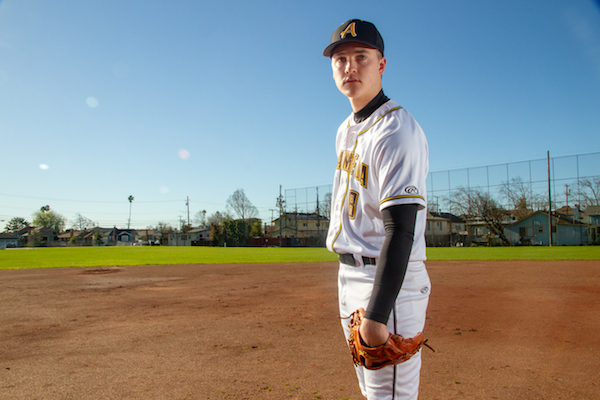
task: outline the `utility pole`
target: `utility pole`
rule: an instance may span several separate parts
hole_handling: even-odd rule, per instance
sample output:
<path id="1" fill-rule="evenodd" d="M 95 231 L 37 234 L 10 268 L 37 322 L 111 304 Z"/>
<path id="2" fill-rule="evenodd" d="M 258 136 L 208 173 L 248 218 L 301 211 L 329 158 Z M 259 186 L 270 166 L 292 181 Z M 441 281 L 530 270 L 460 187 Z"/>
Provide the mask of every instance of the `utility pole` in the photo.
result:
<path id="1" fill-rule="evenodd" d="M 131 194 L 128 198 L 128 199 L 130 203 L 129 217 L 128 222 L 128 228 L 126 229 L 130 229 L 131 214 L 132 202 L 134 199 L 134 198 Z"/>
<path id="2" fill-rule="evenodd" d="M 317 220 L 316 224 L 317 228 L 317 234 L 320 234 L 320 220 L 319 203 L 319 199 L 318 186 L 316 189 L 316 214 Z"/>
<path id="3" fill-rule="evenodd" d="M 285 201 L 283 199 L 282 192 L 281 194 L 282 188 L 281 184 L 280 186 L 280 193 L 278 198 L 276 204 L 279 208 L 280 213 L 279 222 L 279 228 L 280 247 L 282 247 L 283 236 L 282 233 L 282 223 L 284 208 Z"/>
<path id="4" fill-rule="evenodd" d="M 270 237 L 272 237 L 273 229 L 274 224 L 273 223 L 274 219 L 273 214 L 274 211 L 278 211 L 275 209 L 269 209 L 270 212 L 271 210 L 271 222 L 270 224 L 271 228 Z"/>
<path id="5" fill-rule="evenodd" d="M 190 226 L 190 219 L 189 202 L 189 196 L 187 196 L 186 204 L 187 210 L 187 225 Z"/>
<path id="6" fill-rule="evenodd" d="M 550 164 L 550 160 L 549 151 L 547 151 L 548 176 L 548 199 L 549 211 L 548 215 L 549 221 L 549 247 L 553 246 L 552 245 L 552 218 L 551 214 L 552 210 L 551 193 L 551 185 Z"/>

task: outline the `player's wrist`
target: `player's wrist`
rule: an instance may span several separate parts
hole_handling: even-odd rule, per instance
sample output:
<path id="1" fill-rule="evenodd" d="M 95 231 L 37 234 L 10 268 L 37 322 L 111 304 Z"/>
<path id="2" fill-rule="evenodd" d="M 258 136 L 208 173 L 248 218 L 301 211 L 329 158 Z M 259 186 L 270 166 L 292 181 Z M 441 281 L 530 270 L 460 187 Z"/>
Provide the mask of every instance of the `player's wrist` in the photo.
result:
<path id="1" fill-rule="evenodd" d="M 380 323 L 386 326 L 389 318 L 389 314 L 387 314 L 379 313 L 373 310 L 368 309 L 365 313 L 365 314 L 364 318 L 370 320 Z"/>

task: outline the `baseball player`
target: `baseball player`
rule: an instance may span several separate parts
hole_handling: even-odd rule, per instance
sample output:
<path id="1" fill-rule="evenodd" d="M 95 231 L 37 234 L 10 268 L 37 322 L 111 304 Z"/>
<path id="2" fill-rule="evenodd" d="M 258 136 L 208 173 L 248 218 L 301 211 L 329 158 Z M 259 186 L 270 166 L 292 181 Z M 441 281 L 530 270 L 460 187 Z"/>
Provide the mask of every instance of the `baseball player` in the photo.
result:
<path id="1" fill-rule="evenodd" d="M 376 27 L 370 22 L 354 19 L 344 23 L 333 32 L 330 43 L 323 52 L 323 56 L 330 57 L 334 80 L 338 88 L 350 101 L 352 113 L 339 127 L 336 139 L 337 166 L 334 177 L 330 225 L 327 237 L 327 248 L 339 255 L 338 289 L 340 316 L 345 319 L 360 307 L 366 310 L 360 330 L 363 342 L 370 347 L 384 344 L 391 333 L 411 337 L 423 331 L 430 291 L 430 280 L 424 264 L 426 259 L 425 234 L 427 208 L 426 189 L 426 177 L 428 173 L 428 145 L 421 127 L 409 113 L 382 92 L 382 77 L 388 60 L 384 57 L 384 42 Z M 420 350 L 407 361 L 375 370 L 357 364 L 356 371 L 361 391 L 368 400 L 383 399 L 417 399 L 421 362 Z M 348 322 L 342 318 L 342 326 L 347 339 L 349 334 Z"/>

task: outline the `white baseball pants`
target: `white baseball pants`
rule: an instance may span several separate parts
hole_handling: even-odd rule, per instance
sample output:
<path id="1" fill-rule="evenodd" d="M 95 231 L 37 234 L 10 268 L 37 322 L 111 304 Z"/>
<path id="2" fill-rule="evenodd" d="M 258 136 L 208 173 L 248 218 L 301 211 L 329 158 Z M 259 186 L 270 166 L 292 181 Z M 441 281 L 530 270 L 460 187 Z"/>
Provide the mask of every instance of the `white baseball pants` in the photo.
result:
<path id="1" fill-rule="evenodd" d="M 411 337 L 423 331 L 425 323 L 431 285 L 427 271 L 423 262 L 409 262 L 401 290 L 389 318 L 387 326 L 389 331 L 407 337 Z M 369 370 L 361 366 L 355 367 L 361 392 L 369 400 L 417 400 L 420 379 L 421 359 L 421 350 L 406 362 L 376 370 Z M 338 282 L 338 288 L 340 315 L 343 318 L 347 317 L 360 307 L 367 309 L 375 277 L 376 265 L 352 266 L 340 263 Z M 349 319 L 342 319 L 342 326 L 346 340 L 349 335 Z"/>

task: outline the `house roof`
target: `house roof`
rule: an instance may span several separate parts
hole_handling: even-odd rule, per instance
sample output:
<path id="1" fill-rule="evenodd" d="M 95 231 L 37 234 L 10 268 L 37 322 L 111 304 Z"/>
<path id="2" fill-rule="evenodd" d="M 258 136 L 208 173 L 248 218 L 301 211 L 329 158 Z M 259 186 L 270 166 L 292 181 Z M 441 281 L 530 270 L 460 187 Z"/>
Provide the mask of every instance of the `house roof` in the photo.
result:
<path id="1" fill-rule="evenodd" d="M 284 218 L 292 220 L 298 220 L 305 221 L 309 220 L 316 221 L 327 221 L 327 218 L 323 216 L 319 215 L 315 213 L 300 213 L 294 212 L 292 213 L 285 213 L 283 216 Z M 277 221 L 280 219 L 278 218 L 274 220 L 271 222 Z"/>
<path id="2" fill-rule="evenodd" d="M 429 212 L 429 214 L 434 218 L 432 219 L 437 219 L 441 218 L 442 219 L 447 220 L 453 223 L 463 223 L 466 221 L 465 220 L 461 218 L 450 213 L 443 213 Z"/>
<path id="3" fill-rule="evenodd" d="M 57 235 L 57 231 L 51 228 L 41 227 L 34 227 L 30 229 L 29 229 L 24 233 L 19 233 L 20 236 L 24 236 L 25 237 L 30 235 L 32 230 L 33 231 L 34 231 L 41 236 L 55 236 Z"/>
<path id="4" fill-rule="evenodd" d="M 600 215 L 600 206 L 588 206 L 585 210 L 584 212 L 586 216 L 595 216 Z"/>
<path id="5" fill-rule="evenodd" d="M 588 226 L 588 224 L 580 222 L 575 220 L 570 216 L 554 212 L 552 213 L 553 224 L 566 225 L 573 225 Z M 523 222 L 528 220 L 532 218 L 536 215 L 541 214 L 548 216 L 548 212 L 544 211 L 537 211 L 525 218 L 512 224 L 512 225 L 523 224 Z"/>
<path id="6" fill-rule="evenodd" d="M 0 238 L 5 239 L 18 239 L 18 236 L 15 234 L 13 233 L 8 232 L 4 233 L 0 233 Z"/>
<path id="7" fill-rule="evenodd" d="M 169 234 L 176 234 L 174 233 L 181 234 L 190 234 L 204 232 L 210 231 L 210 227 L 206 226 L 202 227 L 200 227 L 194 228 L 185 232 L 180 231 L 174 232 L 169 232 Z"/>

